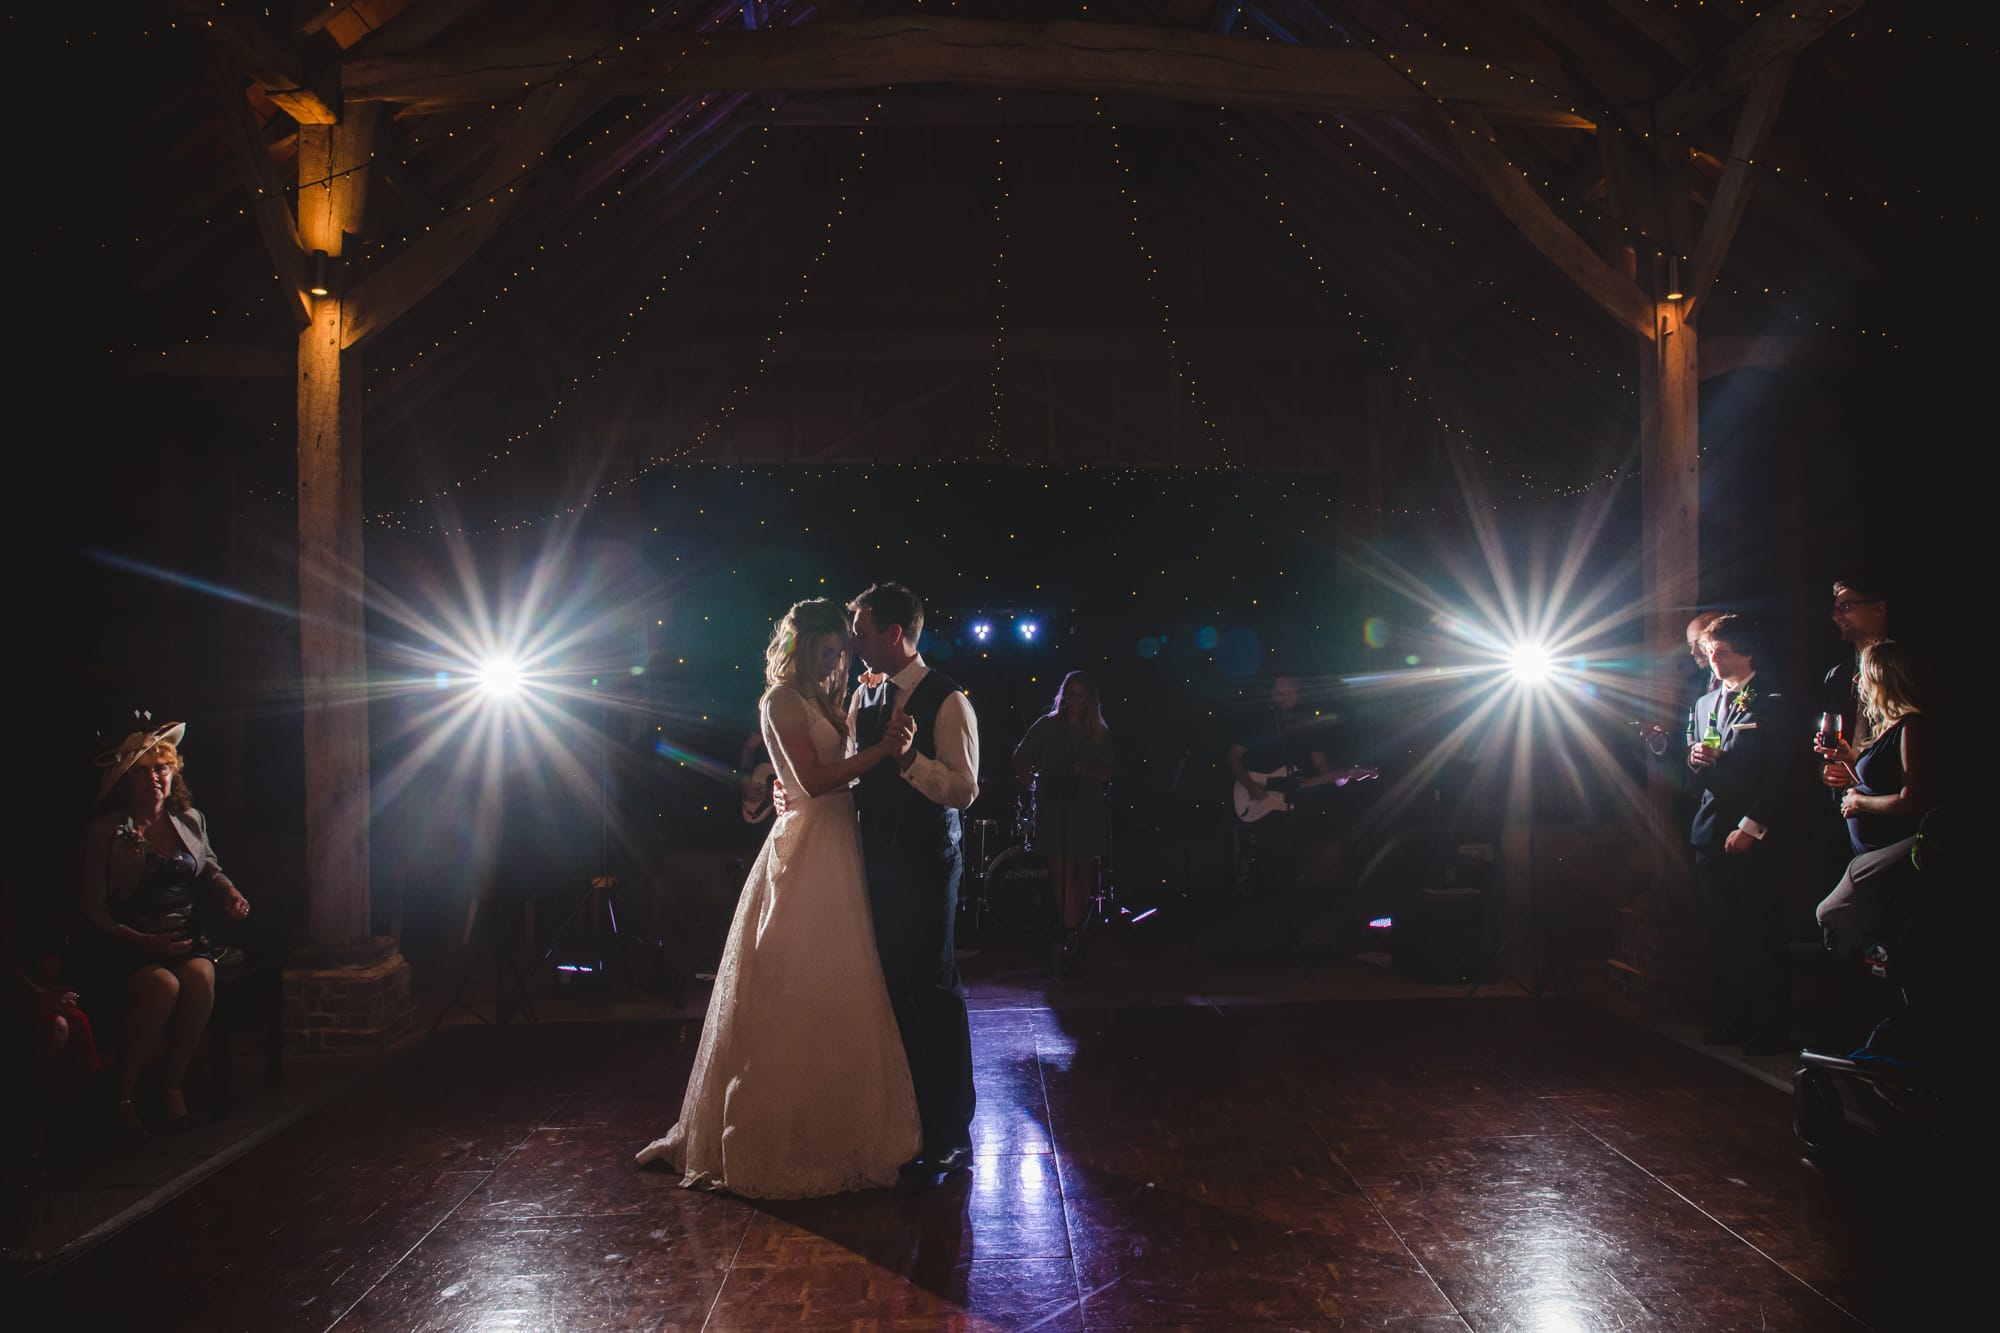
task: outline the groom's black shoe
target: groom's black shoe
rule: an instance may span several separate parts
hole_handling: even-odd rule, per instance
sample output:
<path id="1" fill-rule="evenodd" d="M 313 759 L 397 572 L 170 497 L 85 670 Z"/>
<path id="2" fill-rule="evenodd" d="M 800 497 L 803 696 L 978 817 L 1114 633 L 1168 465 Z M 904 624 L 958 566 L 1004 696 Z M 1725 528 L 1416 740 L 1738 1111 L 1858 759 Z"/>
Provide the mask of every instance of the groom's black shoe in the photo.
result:
<path id="1" fill-rule="evenodd" d="M 970 1145 L 961 1145 L 949 1149 L 928 1159 L 931 1170 L 939 1175 L 948 1175 L 958 1171 L 970 1169 L 974 1157 Z"/>

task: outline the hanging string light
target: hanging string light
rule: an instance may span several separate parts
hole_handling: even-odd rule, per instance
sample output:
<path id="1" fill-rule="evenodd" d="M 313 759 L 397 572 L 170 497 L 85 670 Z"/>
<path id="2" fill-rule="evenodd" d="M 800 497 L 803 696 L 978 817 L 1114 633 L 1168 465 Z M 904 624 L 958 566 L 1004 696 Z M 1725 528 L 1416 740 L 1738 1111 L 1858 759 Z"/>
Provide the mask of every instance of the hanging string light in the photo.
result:
<path id="1" fill-rule="evenodd" d="M 649 312 L 671 308 L 662 297 L 676 278 L 687 272 L 702 253 L 728 201 L 743 190 L 743 182 L 754 179 L 758 163 L 769 144 L 769 127 L 764 126 L 746 166 L 723 174 L 715 191 L 708 197 L 707 209 L 671 266 L 661 271 L 648 290 L 643 291 L 619 321 L 606 325 L 613 338 L 612 346 L 591 356 L 588 373 L 572 377 L 566 390 L 531 425 L 511 435 L 473 471 L 443 487 L 371 516 L 372 521 L 387 525 L 430 504 L 451 497 L 461 497 L 465 486 L 488 476 L 515 456 L 515 451 L 557 423 L 578 391 L 602 378 L 628 348 Z"/>
<path id="2" fill-rule="evenodd" d="M 1162 332 L 1167 345 L 1172 372 L 1205 429 L 1210 442 L 1217 449 L 1220 466 L 1232 466 L 1229 444 L 1216 420 L 1213 410 L 1205 403 L 1196 380 L 1181 354 L 1174 326 L 1171 306 L 1162 289 L 1158 258 L 1140 233 L 1141 208 L 1135 190 L 1129 182 L 1132 172 L 1122 153 L 1119 126 L 1105 116 L 1100 97 L 1092 96 L 1092 111 L 1097 120 L 1108 128 L 1114 167 L 1117 171 L 1116 188 L 1128 212 L 1128 233 L 1142 261 L 1145 283 L 1160 312 Z"/>
<path id="3" fill-rule="evenodd" d="M 805 263 L 796 292 L 784 298 L 752 370 L 684 443 L 655 452 L 628 474 L 602 482 L 580 501 L 557 510 L 509 522 L 495 520 L 482 524 L 445 528 L 435 525 L 421 531 L 450 535 L 524 530 L 565 517 L 575 516 L 663 465 L 683 460 L 702 449 L 733 419 L 767 369 L 784 336 L 786 317 L 801 308 L 811 297 L 813 279 L 833 249 L 842 222 L 847 218 L 849 198 L 868 162 L 867 135 L 881 105 L 878 100 L 855 131 L 855 158 L 841 170 L 834 186 L 835 200 L 831 215 L 823 225 L 819 247 Z"/>
<path id="4" fill-rule="evenodd" d="M 991 267 L 991 285 L 994 300 L 993 333 L 989 348 L 990 360 L 989 387 L 989 425 L 985 451 L 990 457 L 999 454 L 1002 397 L 1001 378 L 1006 355 L 1007 289 L 1005 262 L 1010 241 L 1004 207 L 1008 197 L 1004 151 L 1001 136 L 996 128 L 993 140 L 995 163 L 995 185 L 992 220 L 996 248 Z M 995 97 L 996 104 L 1004 106 L 1004 98 Z"/>

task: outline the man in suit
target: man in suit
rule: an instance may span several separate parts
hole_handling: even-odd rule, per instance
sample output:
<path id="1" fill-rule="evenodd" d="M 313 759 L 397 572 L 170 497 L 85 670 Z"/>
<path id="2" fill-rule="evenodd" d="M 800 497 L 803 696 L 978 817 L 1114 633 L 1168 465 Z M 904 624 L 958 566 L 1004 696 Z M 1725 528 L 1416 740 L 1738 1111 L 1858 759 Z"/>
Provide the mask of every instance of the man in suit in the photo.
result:
<path id="1" fill-rule="evenodd" d="M 904 1168 L 905 1184 L 916 1185 L 971 1166 L 970 1126 L 975 1106 L 968 1014 L 955 950 L 955 925 L 963 867 L 960 815 L 978 797 L 978 728 L 969 700 L 957 683 L 927 665 L 917 651 L 925 611 L 917 594 L 897 583 L 875 584 L 849 603 L 856 651 L 868 669 L 849 701 L 850 734 L 857 749 L 875 743 L 898 710 L 916 723 L 915 742 L 894 761 L 886 760 L 859 778 L 854 793 L 878 952 L 911 1071 L 922 1124 L 922 1153 Z"/>
<path id="2" fill-rule="evenodd" d="M 1689 833 L 1695 853 L 1695 898 L 1706 938 L 1715 1018 L 1703 1037 L 1714 1044 L 1740 1043 L 1748 1055 L 1776 1054 L 1788 1048 L 1788 967 L 1782 877 L 1784 848 L 1795 835 L 1798 751 L 1806 734 L 1775 680 L 1760 675 L 1756 664 L 1776 649 L 1769 629 L 1745 616 L 1726 614 L 1713 621 L 1703 633 L 1707 654 L 1720 683 L 1695 703 L 1695 735 L 1686 763 L 1701 791 Z M 1722 738 L 1711 748 L 1701 737 L 1712 728 Z"/>
<path id="3" fill-rule="evenodd" d="M 1886 583 L 1877 575 L 1837 579 L 1833 583 L 1832 618 L 1842 643 L 1848 646 L 1851 654 L 1829 668 L 1822 681 L 1822 710 L 1841 713 L 1846 737 L 1852 743 L 1860 734 L 1863 725 L 1858 689 L 1859 656 L 1864 649 L 1888 638 L 1889 604 Z"/>
<path id="4" fill-rule="evenodd" d="M 1699 681 L 1697 696 L 1715 688 L 1717 681 L 1707 655 L 1706 630 L 1723 613 L 1715 610 L 1701 610 L 1687 624 L 1685 630 L 1686 647 Z M 1657 757 L 1666 757 L 1670 749 L 1670 731 L 1667 724 L 1656 722 L 1649 724 L 1640 724 L 1640 736 L 1650 752 Z M 1691 707 L 1687 716 L 1692 720 L 1693 712 Z M 1686 738 L 1690 744 L 1694 737 L 1690 736 Z"/>

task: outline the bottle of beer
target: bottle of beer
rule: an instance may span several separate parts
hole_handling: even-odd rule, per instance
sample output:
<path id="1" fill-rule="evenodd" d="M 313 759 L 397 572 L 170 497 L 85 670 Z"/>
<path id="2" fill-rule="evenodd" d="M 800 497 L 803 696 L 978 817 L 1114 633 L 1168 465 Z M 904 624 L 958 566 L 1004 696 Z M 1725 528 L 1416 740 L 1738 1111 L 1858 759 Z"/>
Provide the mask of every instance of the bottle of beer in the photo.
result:
<path id="1" fill-rule="evenodd" d="M 1702 737 L 1702 745 L 1712 756 L 1720 750 L 1722 739 L 1716 722 L 1712 717 Z"/>

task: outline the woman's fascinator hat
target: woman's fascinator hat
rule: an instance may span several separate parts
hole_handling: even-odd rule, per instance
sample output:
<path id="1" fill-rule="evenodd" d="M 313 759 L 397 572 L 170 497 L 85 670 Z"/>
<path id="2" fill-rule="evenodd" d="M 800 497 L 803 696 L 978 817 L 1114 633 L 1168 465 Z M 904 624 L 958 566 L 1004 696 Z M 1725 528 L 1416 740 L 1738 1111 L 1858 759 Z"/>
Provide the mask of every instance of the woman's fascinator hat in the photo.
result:
<path id="1" fill-rule="evenodd" d="M 178 745 L 185 733 L 185 723 L 175 722 L 153 726 L 150 712 L 137 712 L 133 715 L 139 726 L 115 745 L 101 753 L 95 761 L 101 771 L 97 798 L 102 800 L 123 778 L 137 761 L 164 743 Z"/>

